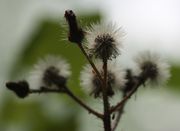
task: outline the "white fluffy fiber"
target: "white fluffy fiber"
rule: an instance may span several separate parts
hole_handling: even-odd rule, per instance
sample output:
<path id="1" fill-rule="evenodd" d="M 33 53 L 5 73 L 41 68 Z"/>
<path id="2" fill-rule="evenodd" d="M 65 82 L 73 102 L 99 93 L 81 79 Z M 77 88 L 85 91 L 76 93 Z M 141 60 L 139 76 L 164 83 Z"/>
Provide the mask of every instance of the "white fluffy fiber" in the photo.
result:
<path id="1" fill-rule="evenodd" d="M 156 65 L 158 74 L 157 75 L 155 79 L 150 81 L 153 83 L 151 84 L 155 84 L 160 85 L 166 83 L 167 79 L 168 80 L 170 76 L 170 71 L 169 67 L 170 67 L 167 63 L 159 54 L 153 53 L 149 51 L 145 51 L 140 53 L 135 57 L 135 62 L 137 63 L 137 67 L 138 67 L 136 71 L 136 73 L 140 74 L 139 73 L 141 72 L 141 68 L 144 63 L 146 62 L 150 62 Z"/>
<path id="2" fill-rule="evenodd" d="M 113 90 L 121 89 L 124 85 L 126 81 L 125 79 L 125 75 L 126 73 L 122 70 L 121 66 L 116 63 L 117 62 L 112 61 L 108 63 L 108 72 L 112 73 L 115 77 L 115 81 L 113 85 L 112 86 Z M 96 88 L 93 83 L 93 80 L 95 76 L 95 73 L 92 68 L 88 63 L 85 67 L 84 65 L 83 71 L 82 69 L 80 79 L 80 84 L 84 90 L 85 90 L 89 93 L 90 93 Z M 98 61 L 97 63 L 96 61 L 96 66 L 99 71 L 102 72 L 102 66 L 103 66 L 102 62 Z"/>
<path id="3" fill-rule="evenodd" d="M 67 62 L 67 61 L 58 56 L 55 56 L 49 55 L 43 59 L 39 60 L 40 61 L 36 64 L 35 65 L 31 73 L 30 72 L 29 80 L 30 84 L 32 87 L 33 88 L 38 88 L 44 85 L 43 81 L 42 81 L 44 73 L 46 70 L 48 68 L 52 66 L 59 70 L 59 75 L 64 77 L 67 78 L 71 75 L 70 66 Z"/>
<path id="4" fill-rule="evenodd" d="M 110 24 L 104 23 L 96 23 L 98 24 L 93 24 L 89 27 L 87 28 L 85 32 L 86 32 L 87 45 L 89 49 L 94 49 L 96 46 L 95 40 L 97 37 L 98 36 L 107 35 L 107 34 L 111 36 L 115 42 L 113 43 L 118 47 L 116 48 L 121 47 L 122 47 L 121 39 L 123 35 L 124 37 L 124 33 L 121 28 L 117 28 L 115 24 L 109 23 Z"/>

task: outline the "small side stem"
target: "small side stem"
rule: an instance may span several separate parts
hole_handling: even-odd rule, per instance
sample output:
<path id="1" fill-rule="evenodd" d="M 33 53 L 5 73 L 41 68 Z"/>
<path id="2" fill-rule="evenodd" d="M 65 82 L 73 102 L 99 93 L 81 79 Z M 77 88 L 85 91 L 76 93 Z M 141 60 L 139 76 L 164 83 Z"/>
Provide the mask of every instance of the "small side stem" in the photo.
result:
<path id="1" fill-rule="evenodd" d="M 117 115 L 114 123 L 112 129 L 112 131 L 115 131 L 120 121 L 124 111 L 124 108 L 126 104 L 126 101 L 117 112 Z M 123 99 L 125 96 L 127 95 L 123 95 Z"/>
<path id="2" fill-rule="evenodd" d="M 42 89 L 30 89 L 29 93 L 31 94 L 38 93 L 38 94 L 43 93 L 63 93 L 64 91 L 57 89 L 50 89 L 44 88 Z"/>
<path id="3" fill-rule="evenodd" d="M 103 118 L 103 115 L 95 111 L 88 106 L 84 103 L 78 98 L 77 98 L 67 87 L 65 91 L 68 96 L 69 96 L 76 102 L 84 108 L 90 113 L 94 114 L 96 116 L 101 119 Z"/>
<path id="4" fill-rule="evenodd" d="M 43 93 L 64 93 L 66 94 L 71 98 L 82 107 L 88 111 L 90 113 L 96 116 L 101 119 L 103 119 L 103 114 L 101 114 L 91 108 L 78 98 L 66 87 L 59 89 L 50 89 L 46 88 L 38 89 L 32 89 L 28 92 L 31 94 L 38 93 L 38 94 Z"/>
<path id="5" fill-rule="evenodd" d="M 128 94 L 127 92 L 127 95 L 118 103 L 113 107 L 112 106 L 110 112 L 113 113 L 113 112 L 118 110 L 118 109 L 122 108 L 122 107 L 126 102 L 130 97 L 131 99 L 131 97 L 138 89 L 143 83 L 144 85 L 144 83 L 147 79 L 145 76 L 143 79 L 143 76 L 141 76 L 137 79 L 136 80 L 133 86 L 131 92 L 130 90 Z"/>
<path id="6" fill-rule="evenodd" d="M 124 98 L 123 97 L 123 101 L 122 99 L 119 103 L 118 102 L 116 106 L 112 107 L 110 111 L 111 113 L 121 108 L 122 108 L 122 107 L 127 100 L 135 93 L 139 86 L 135 86 L 131 92 Z"/>
<path id="7" fill-rule="evenodd" d="M 119 123 L 119 122 L 121 119 L 124 109 L 125 106 L 127 102 L 131 97 L 138 89 L 142 84 L 143 86 L 145 82 L 148 78 L 146 74 L 142 73 L 141 72 L 140 76 L 136 77 L 138 76 L 131 77 L 133 76 L 129 76 L 130 79 L 125 88 L 128 89 L 132 89 L 128 91 L 129 90 L 125 90 L 123 93 L 123 98 L 120 102 L 115 105 L 117 106 L 111 107 L 111 108 L 110 112 L 112 113 L 116 111 L 118 112 L 117 117 L 113 126 L 113 127 L 112 131 L 116 131 L 115 130 L 117 127 Z M 129 75 L 131 75 L 130 73 Z"/>

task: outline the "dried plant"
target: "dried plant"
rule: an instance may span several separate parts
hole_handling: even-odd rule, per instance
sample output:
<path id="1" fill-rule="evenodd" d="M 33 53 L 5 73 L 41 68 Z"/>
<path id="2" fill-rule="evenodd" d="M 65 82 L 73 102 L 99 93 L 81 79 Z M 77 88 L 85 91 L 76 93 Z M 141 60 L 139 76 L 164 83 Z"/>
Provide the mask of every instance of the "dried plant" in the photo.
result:
<path id="1" fill-rule="evenodd" d="M 135 59 L 137 67 L 136 69 L 123 69 L 116 61 L 117 56 L 121 55 L 121 51 L 122 46 L 121 39 L 123 35 L 121 29 L 112 24 L 106 24 L 102 23 L 96 24 L 92 24 L 89 28 L 83 29 L 79 26 L 77 21 L 76 16 L 72 10 L 66 10 L 64 16 L 68 24 L 69 29 L 68 36 L 68 40 L 73 43 L 76 44 L 87 60 L 90 63 L 84 67 L 81 73 L 80 81 L 80 85 L 86 90 L 88 94 L 96 99 L 101 99 L 103 102 L 103 112 L 99 112 L 92 108 L 74 94 L 67 85 L 68 80 L 71 74 L 70 67 L 66 60 L 62 58 L 51 56 L 49 56 L 42 60 L 37 63 L 31 75 L 31 82 L 26 80 L 22 80 L 17 82 L 7 82 L 6 87 L 16 93 L 17 97 L 24 98 L 31 94 L 38 93 L 55 93 L 66 94 L 71 98 L 78 104 L 86 110 L 91 114 L 102 120 L 104 127 L 104 131 L 115 131 L 123 113 L 124 108 L 127 102 L 136 91 L 143 86 L 146 86 L 146 84 L 152 84 L 152 86 L 161 85 L 165 83 L 170 76 L 169 69 L 169 65 L 158 55 L 147 51 L 139 54 Z M 122 92 L 123 96 L 121 100 L 115 105 L 111 105 L 110 101 L 109 99 L 117 94 L 117 92 Z M 31 89 L 31 83 L 38 88 L 36 89 Z M 114 121 L 111 120 L 115 113 Z"/>

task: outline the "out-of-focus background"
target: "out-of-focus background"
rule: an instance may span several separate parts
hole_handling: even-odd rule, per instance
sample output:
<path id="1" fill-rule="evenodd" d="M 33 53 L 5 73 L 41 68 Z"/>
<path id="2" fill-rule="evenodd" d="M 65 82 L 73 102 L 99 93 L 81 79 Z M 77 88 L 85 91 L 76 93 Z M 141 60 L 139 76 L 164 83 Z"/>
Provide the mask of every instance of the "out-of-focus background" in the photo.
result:
<path id="1" fill-rule="evenodd" d="M 79 21 L 84 27 L 94 22 L 103 21 L 116 23 L 118 26 L 122 27 L 126 35 L 123 39 L 124 46 L 121 58 L 122 65 L 127 66 L 131 62 L 131 58 L 141 50 L 150 50 L 158 52 L 166 58 L 172 66 L 171 70 L 172 76 L 167 86 L 154 88 L 142 88 L 131 100 L 127 105 L 121 122 L 117 131 L 180 131 L 180 83 L 179 81 L 180 73 L 180 1 L 178 0 L 135 0 L 69 0 L 0 0 L 0 131 L 90 131 L 94 130 L 98 131 L 102 130 L 102 123 L 82 109 L 67 97 L 63 95 L 52 94 L 32 95 L 25 99 L 19 99 L 11 92 L 4 88 L 5 82 L 9 80 L 16 80 L 26 78 L 27 72 L 31 69 L 33 64 L 40 58 L 48 54 L 53 54 L 60 55 L 69 60 L 72 66 L 73 75 L 68 84 L 76 94 L 89 104 L 95 108 L 100 109 L 101 102 L 86 97 L 81 89 L 79 85 L 79 72 L 86 62 L 76 46 L 65 40 L 66 36 L 66 30 L 64 25 L 65 21 L 63 17 L 65 10 L 70 9 L 76 12 Z"/>

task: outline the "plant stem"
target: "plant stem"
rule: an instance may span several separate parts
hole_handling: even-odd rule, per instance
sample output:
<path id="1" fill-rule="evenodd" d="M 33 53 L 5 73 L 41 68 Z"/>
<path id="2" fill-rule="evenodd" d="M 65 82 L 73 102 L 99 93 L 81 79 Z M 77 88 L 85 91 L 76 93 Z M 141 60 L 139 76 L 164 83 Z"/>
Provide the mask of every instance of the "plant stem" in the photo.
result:
<path id="1" fill-rule="evenodd" d="M 107 60 L 103 60 L 103 64 L 104 76 L 104 80 L 103 85 L 104 83 L 103 98 L 104 112 L 103 125 L 104 123 L 104 131 L 111 131 L 111 125 L 110 110 L 110 106 L 108 98 L 107 89 L 108 88 L 107 83 Z"/>
<path id="2" fill-rule="evenodd" d="M 66 91 L 65 91 L 68 96 L 69 96 L 76 102 L 84 108 L 90 113 L 96 116 L 101 119 L 103 118 L 103 115 L 95 111 L 88 106 L 78 98 L 67 88 L 66 87 Z"/>
<path id="3" fill-rule="evenodd" d="M 45 88 L 41 89 L 30 89 L 29 93 L 31 94 L 36 93 L 40 93 L 38 94 L 43 93 L 63 93 L 64 91 L 57 89 L 50 89 Z"/>
<path id="4" fill-rule="evenodd" d="M 100 81 L 103 82 L 103 80 L 100 73 L 99 72 L 95 65 L 89 57 L 85 50 L 84 49 L 81 43 L 79 44 L 77 44 L 86 58 L 94 70 Z"/>
<path id="5" fill-rule="evenodd" d="M 122 99 L 119 103 L 118 102 L 116 106 L 112 107 L 110 111 L 111 113 L 121 108 L 122 108 L 122 107 L 127 100 L 135 93 L 138 88 L 138 86 L 134 87 L 134 88 L 124 99 L 123 97 L 123 101 Z"/>
<path id="6" fill-rule="evenodd" d="M 71 91 L 66 87 L 65 87 L 61 89 L 50 89 L 46 88 L 40 89 L 32 89 L 28 92 L 32 94 L 35 93 L 65 93 L 70 97 L 77 103 L 82 107 L 88 111 L 90 113 L 96 116 L 101 119 L 103 119 L 103 114 L 101 114 L 91 108 L 78 98 L 71 92 L 73 91 Z"/>
<path id="7" fill-rule="evenodd" d="M 128 77 L 129 79 L 129 80 L 126 85 L 125 88 L 125 89 L 129 89 L 128 90 L 124 90 L 123 94 L 123 98 L 120 102 L 115 105 L 117 106 L 111 107 L 111 108 L 110 112 L 112 113 L 116 111 L 118 112 L 115 122 L 113 126 L 112 131 L 116 131 L 115 130 L 117 127 L 122 116 L 124 109 L 125 106 L 127 102 L 131 97 L 138 89 L 142 84 L 143 86 L 145 82 L 148 78 L 148 77 L 145 73 L 141 73 L 138 77 L 136 76 L 133 77 L 133 75 L 132 77 L 130 73 Z M 129 90 L 130 89 L 132 90 Z"/>
<path id="8" fill-rule="evenodd" d="M 118 125 L 119 124 L 124 111 L 124 108 L 126 104 L 126 101 L 117 112 L 116 120 L 115 121 L 112 128 L 112 131 L 115 131 Z M 125 93 L 123 96 L 124 99 L 125 95 Z"/>
<path id="9" fill-rule="evenodd" d="M 142 78 L 144 77 L 143 76 L 139 76 L 141 77 L 138 77 L 138 79 L 136 79 L 133 86 L 131 91 L 129 91 L 125 97 L 118 103 L 113 107 L 111 108 L 110 112 L 112 113 L 117 110 L 123 107 L 123 106 L 130 97 L 131 99 L 131 97 L 137 90 L 143 83 L 144 85 L 144 83 L 147 79 L 147 77 Z"/>
<path id="10" fill-rule="evenodd" d="M 111 131 L 111 125 L 110 110 L 110 106 L 107 93 L 107 60 L 103 60 L 104 64 L 103 66 L 104 74 L 104 80 L 101 76 L 99 72 L 94 64 L 87 54 L 82 45 L 83 44 L 78 44 L 78 45 L 82 52 L 85 56 L 88 61 L 94 70 L 100 81 L 102 85 L 101 89 L 102 88 L 103 101 L 104 111 L 103 119 L 104 129 L 106 131 Z"/>

